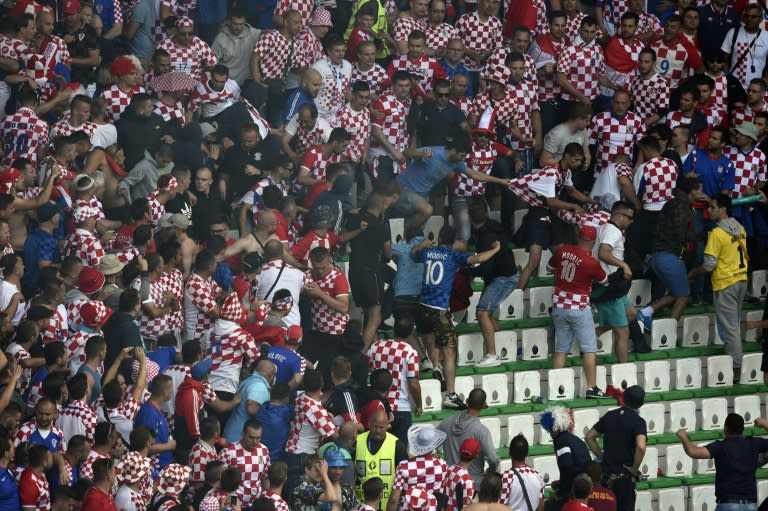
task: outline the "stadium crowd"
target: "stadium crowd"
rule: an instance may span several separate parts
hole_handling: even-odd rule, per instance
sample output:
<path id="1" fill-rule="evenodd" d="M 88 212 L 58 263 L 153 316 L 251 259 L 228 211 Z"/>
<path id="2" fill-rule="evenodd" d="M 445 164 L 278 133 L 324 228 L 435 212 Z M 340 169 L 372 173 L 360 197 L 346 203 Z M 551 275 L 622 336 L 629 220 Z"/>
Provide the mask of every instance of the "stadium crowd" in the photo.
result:
<path id="1" fill-rule="evenodd" d="M 489 511 L 499 503 L 516 511 L 543 509 L 544 480 L 525 461 L 532 438 L 511 438 L 512 468 L 501 474 L 488 430 L 477 420 L 487 401 L 483 388 L 461 397 L 456 391 L 457 321 L 468 312 L 473 280 L 483 281 L 475 313 L 486 351 L 476 367 L 498 367 L 496 312 L 510 295 L 533 284 L 546 253 L 554 281 L 551 315 L 555 333 L 552 368 L 563 367 L 574 340 L 581 348 L 587 399 L 612 399 L 596 380 L 597 335 L 612 329 L 617 360 L 624 363 L 631 352 L 648 352 L 654 313 L 664 310 L 678 320 L 688 304 L 711 304 L 738 382 L 742 355 L 741 315 L 750 270 L 765 267 L 768 221 L 765 215 L 768 38 L 763 5 L 740 1 L 549 0 L 234 0 L 4 0 L 0 5 L 0 271 L 0 510 L 61 510 L 454 511 L 470 506 Z M 555 444 L 561 479 L 545 509 L 634 510 L 634 486 L 645 449 L 644 390 L 634 385 L 621 394 L 622 407 L 603 416 L 582 441 L 572 433 L 573 419 L 563 407 L 545 411 L 539 420 Z M 680 432 L 687 454 L 718 462 L 717 510 L 757 510 L 752 451 L 767 451 L 764 440 L 733 451 L 745 422 L 729 415 L 724 442 L 697 448 Z M 412 421 L 423 413 L 420 373 L 440 380 L 444 408 L 463 410 L 434 428 Z M 626 299 L 632 278 L 652 278 L 653 300 L 637 309 Z M 516 262 L 512 246 L 527 249 L 527 261 Z"/>

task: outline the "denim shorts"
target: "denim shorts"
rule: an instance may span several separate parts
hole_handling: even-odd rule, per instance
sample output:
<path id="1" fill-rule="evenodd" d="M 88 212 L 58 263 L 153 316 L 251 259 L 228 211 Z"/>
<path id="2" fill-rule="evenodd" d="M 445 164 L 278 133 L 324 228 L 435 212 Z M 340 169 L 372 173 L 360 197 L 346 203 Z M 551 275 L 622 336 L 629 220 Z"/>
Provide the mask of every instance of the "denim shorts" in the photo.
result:
<path id="1" fill-rule="evenodd" d="M 553 307 L 551 315 L 555 331 L 555 353 L 568 353 L 574 340 L 578 342 L 582 353 L 596 353 L 597 349 L 597 339 L 592 310 L 591 308 L 579 309 L 565 309 Z"/>
<path id="2" fill-rule="evenodd" d="M 671 295 L 677 298 L 681 298 L 690 296 L 690 287 L 685 264 L 681 258 L 669 252 L 654 252 L 651 256 L 648 262 L 649 267 L 668 289 Z"/>
<path id="3" fill-rule="evenodd" d="M 497 310 L 502 302 L 517 288 L 520 276 L 516 274 L 511 276 L 501 276 L 494 278 L 488 286 L 484 288 L 477 304 L 476 310 L 480 311 L 484 311 L 492 314 Z"/>

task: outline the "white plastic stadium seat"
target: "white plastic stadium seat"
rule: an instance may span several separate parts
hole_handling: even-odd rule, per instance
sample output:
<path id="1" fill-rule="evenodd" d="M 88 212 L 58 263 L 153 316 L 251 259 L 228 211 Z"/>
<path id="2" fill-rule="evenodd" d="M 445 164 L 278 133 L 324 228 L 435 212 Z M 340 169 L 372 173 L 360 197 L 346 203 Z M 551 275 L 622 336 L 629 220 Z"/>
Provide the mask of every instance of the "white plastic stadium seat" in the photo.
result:
<path id="1" fill-rule="evenodd" d="M 674 388 L 677 390 L 693 390 L 700 389 L 702 384 L 702 368 L 701 359 L 696 357 L 677 359 L 674 361 L 675 373 L 675 384 Z"/>
<path id="2" fill-rule="evenodd" d="M 666 488 L 658 490 L 657 494 L 658 504 L 658 511 L 685 511 L 685 493 L 683 488 Z M 646 509 L 650 510 L 651 506 Z"/>
<path id="3" fill-rule="evenodd" d="M 656 393 L 669 391 L 670 385 L 670 364 L 668 360 L 661 360 L 657 361 L 650 361 L 645 363 L 643 372 L 644 376 L 644 388 L 647 392 Z"/>
<path id="4" fill-rule="evenodd" d="M 428 219 L 423 228 L 423 231 L 426 239 L 428 239 L 436 243 L 438 242 L 439 232 L 444 225 L 444 221 L 443 217 L 437 216 L 433 216 Z"/>
<path id="5" fill-rule="evenodd" d="M 540 473 L 545 482 L 546 486 L 551 486 L 552 481 L 559 480 L 559 471 L 556 458 L 553 454 L 549 456 L 540 456 L 532 458 L 532 467 Z"/>
<path id="6" fill-rule="evenodd" d="M 697 474 L 715 474 L 716 470 L 713 457 L 708 459 L 701 459 L 695 460 L 694 465 L 694 472 Z M 699 446 L 705 446 L 710 442 L 705 442 L 697 444 Z"/>
<path id="7" fill-rule="evenodd" d="M 482 334 L 478 333 L 471 333 L 458 336 L 457 351 L 457 365 L 462 366 L 471 366 L 483 359 L 484 349 L 484 344 Z"/>
<path id="8" fill-rule="evenodd" d="M 529 258 L 529 254 L 527 250 L 522 248 L 519 248 L 511 250 L 515 259 L 515 264 L 520 271 L 527 266 Z"/>
<path id="9" fill-rule="evenodd" d="M 573 410 L 574 424 L 574 428 L 573 433 L 578 437 L 583 439 L 587 431 L 588 431 L 600 420 L 600 414 L 598 408 L 585 408 L 583 409 L 579 409 Z"/>
<path id="10" fill-rule="evenodd" d="M 507 362 L 515 361 L 517 357 L 517 332 L 510 330 L 503 330 L 496 333 L 495 340 L 496 348 L 496 352 L 500 360 Z"/>
<path id="11" fill-rule="evenodd" d="M 400 218 L 389 219 L 389 226 L 391 234 L 391 239 L 392 245 L 402 240 L 404 236 L 404 219 Z"/>
<path id="12" fill-rule="evenodd" d="M 658 475 L 658 449 L 653 446 L 646 447 L 646 452 L 639 470 L 649 479 L 655 479 Z"/>
<path id="13" fill-rule="evenodd" d="M 469 324 L 477 324 L 476 310 L 481 294 L 480 292 L 473 292 L 469 300 L 469 304 L 466 310 L 465 322 Z"/>
<path id="14" fill-rule="evenodd" d="M 554 275 L 548 271 L 547 266 L 550 259 L 553 253 L 548 249 L 542 251 L 538 271 L 538 277 L 546 277 Z"/>
<path id="15" fill-rule="evenodd" d="M 695 431 L 698 427 L 696 408 L 696 403 L 692 400 L 679 400 L 670 404 L 669 409 L 669 426 L 666 433 L 674 433 L 679 429 L 684 429 L 688 431 Z"/>
<path id="16" fill-rule="evenodd" d="M 715 489 L 714 485 L 698 485 L 696 486 L 689 487 L 689 511 L 714 511 L 716 504 Z"/>
<path id="17" fill-rule="evenodd" d="M 542 360 L 548 358 L 548 333 L 546 328 L 531 328 L 522 331 L 522 360 Z"/>
<path id="18" fill-rule="evenodd" d="M 530 288 L 529 293 L 529 303 L 530 305 L 529 318 L 545 318 L 549 317 L 552 306 L 552 300 L 553 286 L 546 286 L 544 287 L 538 287 Z"/>
<path id="19" fill-rule="evenodd" d="M 503 473 L 502 474 L 508 470 L 512 467 L 512 461 L 509 457 L 505 459 L 501 459 L 498 465 L 498 469 L 499 473 Z M 488 466 L 487 460 L 486 459 L 486 469 Z"/>
<path id="20" fill-rule="evenodd" d="M 498 318 L 500 321 L 515 320 L 523 319 L 525 315 L 524 308 L 524 291 L 516 289 L 500 304 L 498 312 Z"/>
<path id="21" fill-rule="evenodd" d="M 499 417 L 480 417 L 479 419 L 480 423 L 484 425 L 489 431 L 493 445 L 494 449 L 497 449 L 501 447 L 501 421 Z"/>
<path id="22" fill-rule="evenodd" d="M 506 373 L 484 374 L 481 379 L 481 386 L 485 391 L 487 395 L 487 402 L 488 406 L 503 406 L 508 404 L 508 379 Z"/>
<path id="23" fill-rule="evenodd" d="M 607 369 L 605 365 L 598 365 L 596 368 L 596 383 L 599 388 L 604 389 L 607 387 Z M 584 370 L 582 365 L 580 370 L 580 374 L 577 387 L 578 391 L 578 396 L 583 397 L 588 389 Z"/>
<path id="24" fill-rule="evenodd" d="M 641 407 L 639 411 L 641 417 L 645 419 L 647 428 L 647 433 L 649 436 L 656 435 L 664 434 L 665 418 L 665 407 L 663 403 L 648 403 Z"/>
<path id="25" fill-rule="evenodd" d="M 666 453 L 664 473 L 665 477 L 687 477 L 691 475 L 693 471 L 693 459 L 688 456 L 680 444 L 676 444 L 667 446 Z"/>
<path id="26" fill-rule="evenodd" d="M 519 372 L 515 372 L 513 378 L 513 385 L 514 403 L 518 403 L 518 404 L 530 402 L 532 398 L 541 396 L 541 391 L 540 376 L 538 371 L 521 371 Z"/>
<path id="27" fill-rule="evenodd" d="M 515 209 L 513 219 L 513 227 L 515 234 L 523 223 L 525 216 L 527 215 L 528 209 L 524 209 L 516 210 Z"/>
<path id="28" fill-rule="evenodd" d="M 722 397 L 710 398 L 702 399 L 701 403 L 700 420 L 700 429 L 705 430 L 721 430 L 728 412 L 728 402 L 726 398 Z"/>
<path id="29" fill-rule="evenodd" d="M 549 401 L 569 400 L 574 398 L 575 392 L 575 372 L 573 368 L 562 368 L 560 369 L 552 369 L 548 371 L 548 392 L 547 397 Z"/>
<path id="30" fill-rule="evenodd" d="M 703 315 L 697 315 L 695 316 L 688 316 L 683 318 L 683 332 L 682 347 L 695 347 L 708 345 L 710 340 L 710 317 Z"/>
<path id="31" fill-rule="evenodd" d="M 733 385 L 733 360 L 731 356 L 727 355 L 719 355 L 717 356 L 711 356 L 707 358 L 707 387 L 715 388 L 720 387 L 729 387 Z"/>
<path id="32" fill-rule="evenodd" d="M 454 385 L 455 389 L 455 392 L 461 397 L 462 401 L 466 401 L 467 397 L 468 397 L 470 392 L 476 387 L 474 379 L 472 376 L 456 376 Z"/>
<path id="33" fill-rule="evenodd" d="M 436 379 L 420 380 L 421 391 L 423 400 L 423 410 L 426 412 L 434 412 L 442 410 L 442 399 L 440 382 Z"/>
<path id="34" fill-rule="evenodd" d="M 612 330 L 609 330 L 597 337 L 597 355 L 609 355 L 613 353 L 614 339 Z"/>
<path id="35" fill-rule="evenodd" d="M 507 416 L 507 430 L 508 444 L 516 435 L 521 434 L 525 437 L 529 444 L 533 444 L 534 440 L 534 416 L 531 414 L 521 414 L 519 415 L 511 415 Z"/>
<path id="36" fill-rule="evenodd" d="M 760 310 L 756 310 L 754 311 L 747 311 L 744 315 L 744 321 L 758 321 L 762 320 L 764 312 Z M 760 329 L 752 329 L 741 332 L 743 337 L 746 342 L 756 342 L 757 336 Z"/>
<path id="37" fill-rule="evenodd" d="M 749 353 L 743 355 L 742 361 L 740 381 L 741 384 L 748 384 L 750 385 L 763 383 L 763 375 L 761 369 L 762 357 L 762 353 Z"/>
<path id="38" fill-rule="evenodd" d="M 761 404 L 759 395 L 743 395 L 733 397 L 733 411 L 743 417 L 745 425 L 745 427 L 752 427 L 755 419 L 761 416 Z"/>
<path id="39" fill-rule="evenodd" d="M 635 363 L 624 363 L 622 364 L 615 364 L 611 365 L 610 383 L 618 389 L 624 389 L 637 384 L 637 367 Z"/>
<path id="40" fill-rule="evenodd" d="M 636 307 L 645 307 L 651 300 L 651 281 L 647 279 L 636 279 L 632 281 L 628 295 L 628 297 L 630 304 Z"/>
<path id="41" fill-rule="evenodd" d="M 652 493 L 648 490 L 644 490 L 636 492 L 635 507 L 635 511 L 648 511 L 652 509 Z"/>
<path id="42" fill-rule="evenodd" d="M 758 498 L 758 502 L 763 502 L 768 496 L 768 480 L 759 480 L 757 486 Z"/>
<path id="43" fill-rule="evenodd" d="M 660 350 L 673 349 L 676 347 L 677 339 L 677 320 L 670 318 L 664 318 L 662 319 L 653 320 L 651 334 L 651 349 L 654 351 Z"/>
<path id="44" fill-rule="evenodd" d="M 754 297 L 764 298 L 768 293 L 768 284 L 767 280 L 768 274 L 768 270 L 756 270 L 752 272 L 750 280 L 750 295 Z"/>

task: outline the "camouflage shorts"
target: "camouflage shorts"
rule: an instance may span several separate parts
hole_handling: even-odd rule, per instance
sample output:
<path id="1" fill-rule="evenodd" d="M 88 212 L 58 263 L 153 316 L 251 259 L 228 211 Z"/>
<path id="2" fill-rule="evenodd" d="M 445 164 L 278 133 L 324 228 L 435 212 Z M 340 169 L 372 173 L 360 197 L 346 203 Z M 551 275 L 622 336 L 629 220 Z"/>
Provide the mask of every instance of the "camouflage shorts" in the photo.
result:
<path id="1" fill-rule="evenodd" d="M 428 307 L 419 303 L 419 312 L 417 322 L 417 329 L 420 334 L 435 333 L 436 345 L 442 347 L 456 348 L 457 344 L 457 336 L 450 311 L 446 310 Z"/>

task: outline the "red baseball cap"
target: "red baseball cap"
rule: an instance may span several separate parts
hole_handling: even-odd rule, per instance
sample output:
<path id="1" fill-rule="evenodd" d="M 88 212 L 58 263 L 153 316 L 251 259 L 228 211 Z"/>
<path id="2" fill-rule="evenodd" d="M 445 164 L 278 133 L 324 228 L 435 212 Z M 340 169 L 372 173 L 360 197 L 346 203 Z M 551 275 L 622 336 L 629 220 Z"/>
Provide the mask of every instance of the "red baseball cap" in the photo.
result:
<path id="1" fill-rule="evenodd" d="M 466 438 L 462 443 L 459 450 L 459 453 L 462 460 L 471 460 L 477 457 L 480 452 L 481 446 L 478 440 L 474 438 Z"/>
<path id="2" fill-rule="evenodd" d="M 597 234 L 597 230 L 594 226 L 590 225 L 583 225 L 579 231 L 579 239 L 585 241 L 592 241 L 596 240 Z"/>

